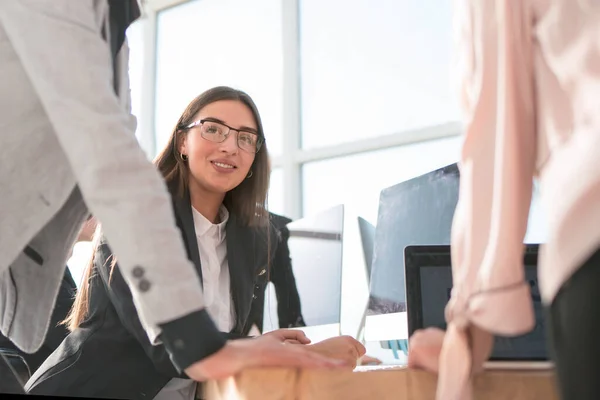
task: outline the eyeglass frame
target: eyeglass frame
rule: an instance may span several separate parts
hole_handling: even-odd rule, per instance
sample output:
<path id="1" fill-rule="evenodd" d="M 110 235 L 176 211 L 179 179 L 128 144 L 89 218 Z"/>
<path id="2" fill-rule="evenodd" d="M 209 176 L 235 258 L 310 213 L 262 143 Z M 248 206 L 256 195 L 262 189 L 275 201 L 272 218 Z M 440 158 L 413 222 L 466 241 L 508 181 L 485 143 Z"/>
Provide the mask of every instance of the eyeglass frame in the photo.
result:
<path id="1" fill-rule="evenodd" d="M 203 139 L 208 140 L 215 143 L 222 143 L 226 141 L 229 136 L 231 131 L 235 131 L 239 134 L 241 132 L 249 133 L 257 136 L 256 152 L 252 153 L 240 147 L 238 140 L 239 135 L 236 139 L 236 144 L 241 150 L 246 151 L 252 154 L 257 154 L 260 150 L 265 141 L 264 136 L 258 132 L 253 132 L 248 130 L 242 129 L 236 129 L 215 118 L 205 118 L 200 120 L 194 121 L 187 125 L 181 125 L 178 130 L 188 130 L 198 126 L 200 126 L 206 122 L 211 122 L 219 124 L 225 126 L 228 130 L 227 134 L 223 135 L 224 136 L 224 140 L 220 142 L 211 141 L 212 140 L 207 139 L 202 135 L 201 135 Z"/>

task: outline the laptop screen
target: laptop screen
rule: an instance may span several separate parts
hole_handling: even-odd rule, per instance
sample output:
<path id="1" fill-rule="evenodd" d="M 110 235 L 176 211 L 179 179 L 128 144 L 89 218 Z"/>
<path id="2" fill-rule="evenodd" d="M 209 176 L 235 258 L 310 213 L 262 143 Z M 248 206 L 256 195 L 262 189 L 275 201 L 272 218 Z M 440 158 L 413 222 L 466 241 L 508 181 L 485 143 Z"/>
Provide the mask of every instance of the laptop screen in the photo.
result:
<path id="1" fill-rule="evenodd" d="M 416 269 L 418 274 L 418 288 L 415 281 L 407 288 L 407 292 L 418 291 L 418 296 L 409 296 L 408 314 L 410 332 L 423 327 L 438 327 L 442 329 L 446 328 L 444 309 L 451 295 L 452 281 L 452 273 L 449 261 L 450 255 L 446 253 L 440 257 L 423 257 L 424 264 L 419 264 L 419 257 L 412 257 L 410 264 L 410 269 Z M 543 310 L 538 285 L 536 262 L 525 264 L 525 276 L 531 287 L 532 297 L 536 322 L 534 329 L 529 333 L 515 337 L 496 337 L 492 354 L 490 359 L 499 361 L 534 360 L 544 361 L 548 360 Z M 419 304 L 415 305 L 410 302 L 420 298 Z M 445 260 L 444 266 L 439 264 Z"/>

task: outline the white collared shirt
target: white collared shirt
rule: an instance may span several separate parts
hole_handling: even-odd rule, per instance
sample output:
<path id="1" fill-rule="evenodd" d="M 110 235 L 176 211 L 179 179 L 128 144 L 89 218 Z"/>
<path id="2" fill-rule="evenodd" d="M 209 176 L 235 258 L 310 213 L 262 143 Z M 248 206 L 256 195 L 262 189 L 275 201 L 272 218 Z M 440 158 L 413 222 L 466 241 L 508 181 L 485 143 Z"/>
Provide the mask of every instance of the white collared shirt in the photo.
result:
<path id="1" fill-rule="evenodd" d="M 227 257 L 226 234 L 226 226 L 229 216 L 228 210 L 222 205 L 219 211 L 219 224 L 213 224 L 200 213 L 192 207 L 193 218 L 200 257 L 202 272 L 205 305 L 208 313 L 220 331 L 229 332 L 233 328 L 235 320 L 231 297 L 229 267 Z"/>
<path id="2" fill-rule="evenodd" d="M 227 257 L 226 234 L 226 225 L 229 218 L 228 210 L 222 205 L 219 211 L 219 224 L 213 224 L 200 213 L 192 207 L 195 232 L 199 251 L 201 264 L 205 306 L 208 313 L 220 331 L 225 332 L 230 332 L 234 325 L 235 319 L 235 310 L 232 306 L 232 300 L 230 288 L 230 277 Z M 197 385 L 195 381 L 187 379 L 173 378 L 165 386 L 154 399 L 159 400 L 194 400 Z"/>

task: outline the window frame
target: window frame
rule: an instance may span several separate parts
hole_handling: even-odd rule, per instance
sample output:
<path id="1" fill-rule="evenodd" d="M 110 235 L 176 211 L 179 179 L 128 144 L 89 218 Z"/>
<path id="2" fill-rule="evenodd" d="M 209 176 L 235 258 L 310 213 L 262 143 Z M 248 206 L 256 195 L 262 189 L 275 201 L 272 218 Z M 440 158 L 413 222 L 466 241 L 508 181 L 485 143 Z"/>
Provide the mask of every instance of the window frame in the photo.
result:
<path id="1" fill-rule="evenodd" d="M 302 200 L 303 196 L 301 171 L 304 163 L 340 157 L 405 145 L 460 135 L 463 131 L 459 121 L 398 132 L 374 138 L 370 138 L 318 148 L 301 149 L 301 118 L 300 29 L 299 0 L 282 0 L 283 52 L 283 129 L 284 133 L 282 151 L 285 156 L 276 156 L 272 158 L 272 168 L 282 168 L 284 183 L 283 189 L 285 215 L 292 219 L 301 218 L 303 207 Z M 143 5 L 143 30 L 145 67 L 143 71 L 142 103 L 140 108 L 142 129 L 139 133 L 139 140 L 145 152 L 152 158 L 157 154 L 154 119 L 155 112 L 156 72 L 157 15 L 165 9 L 177 6 L 192 0 L 141 0 Z"/>

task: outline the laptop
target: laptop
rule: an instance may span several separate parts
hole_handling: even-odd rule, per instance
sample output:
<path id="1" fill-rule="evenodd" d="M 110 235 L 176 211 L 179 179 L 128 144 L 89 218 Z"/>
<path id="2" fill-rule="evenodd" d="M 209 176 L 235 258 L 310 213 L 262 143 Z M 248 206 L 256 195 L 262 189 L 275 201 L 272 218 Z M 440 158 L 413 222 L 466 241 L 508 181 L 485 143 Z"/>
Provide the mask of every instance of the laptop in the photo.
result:
<path id="1" fill-rule="evenodd" d="M 446 328 L 444 309 L 451 295 L 452 279 L 450 245 L 414 245 L 405 247 L 405 259 L 408 331 L 410 336 L 415 330 L 430 327 Z M 492 353 L 489 360 L 484 366 L 489 369 L 540 369 L 553 368 L 548 353 L 543 311 L 539 290 L 537 274 L 538 244 L 527 244 L 524 256 L 525 277 L 530 284 L 536 322 L 534 329 L 529 333 L 515 337 L 496 337 Z"/>

